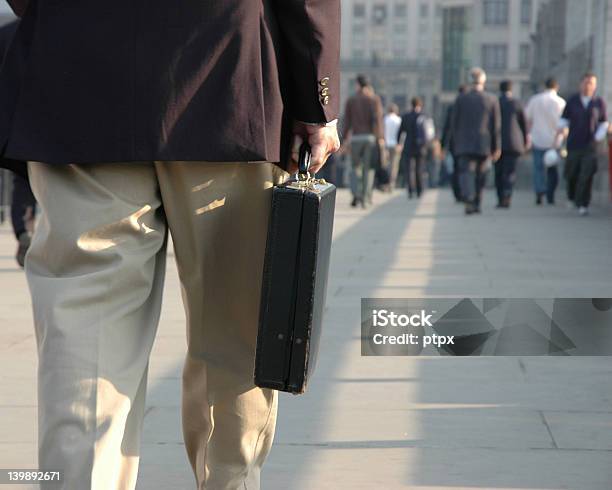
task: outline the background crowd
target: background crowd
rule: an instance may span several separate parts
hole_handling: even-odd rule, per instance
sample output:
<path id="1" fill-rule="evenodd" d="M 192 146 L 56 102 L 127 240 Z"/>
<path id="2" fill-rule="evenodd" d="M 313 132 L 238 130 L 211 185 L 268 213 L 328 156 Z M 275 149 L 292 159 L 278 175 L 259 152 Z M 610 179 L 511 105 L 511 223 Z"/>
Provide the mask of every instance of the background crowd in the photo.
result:
<path id="1" fill-rule="evenodd" d="M 364 75 L 356 77 L 355 93 L 347 100 L 342 125 L 343 148 L 323 170 L 327 178 L 342 186 L 347 175 L 353 197 L 351 205 L 365 208 L 373 202 L 373 189 L 389 192 L 397 188 L 405 188 L 409 199 L 421 197 L 425 188 L 449 186 L 457 202 L 463 204 L 468 215 L 481 213 L 482 199 L 488 175 L 492 173 L 497 197 L 497 209 L 510 208 L 519 162 L 531 155 L 533 186 L 536 205 L 555 205 L 561 171 L 566 184 L 567 204 L 583 216 L 588 215 L 592 191 L 593 177 L 597 170 L 597 149 L 610 131 L 605 101 L 597 95 L 597 76 L 589 71 L 583 75 L 578 92 L 566 101 L 559 95 L 559 84 L 552 78 L 546 80 L 542 91 L 531 97 L 525 107 L 513 95 L 511 81 L 501 81 L 498 96 L 486 91 L 486 72 L 476 66 L 470 73 L 471 84 L 459 87 L 457 98 L 448 109 L 440 137 L 420 98 L 412 98 L 410 109 L 401 115 L 397 105 L 391 104 L 384 115 L 382 100 Z"/>

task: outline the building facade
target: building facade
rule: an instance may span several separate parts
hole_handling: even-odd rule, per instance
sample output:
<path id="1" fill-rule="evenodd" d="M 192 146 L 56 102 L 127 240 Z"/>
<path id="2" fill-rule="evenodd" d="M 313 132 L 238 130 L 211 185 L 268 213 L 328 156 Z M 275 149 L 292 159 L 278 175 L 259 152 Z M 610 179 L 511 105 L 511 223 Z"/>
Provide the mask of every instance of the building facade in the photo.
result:
<path id="1" fill-rule="evenodd" d="M 582 75 L 587 71 L 592 71 L 599 77 L 599 93 L 606 99 L 608 106 L 612 108 L 612 13 L 612 0 L 584 0 L 580 2 L 569 0 L 550 0 L 539 8 L 536 32 L 533 39 L 534 50 L 539 62 L 532 67 L 532 80 L 534 85 L 540 84 L 548 77 L 553 76 L 560 82 L 561 94 L 567 96 L 577 90 Z"/>
<path id="2" fill-rule="evenodd" d="M 501 79 L 511 79 L 515 85 L 515 93 L 520 97 L 526 97 L 532 93 L 531 75 L 533 58 L 532 36 L 536 27 L 537 13 L 541 0 L 344 0 L 342 6 L 342 102 L 354 92 L 354 79 L 359 72 L 369 76 L 375 89 L 385 103 L 396 102 L 402 110 L 406 109 L 412 97 L 419 96 L 424 100 L 426 111 L 434 116 L 437 127 L 441 126 L 446 108 L 454 99 L 458 85 L 467 82 L 470 67 L 478 65 L 485 69 L 489 77 L 488 90 L 496 91 Z"/>

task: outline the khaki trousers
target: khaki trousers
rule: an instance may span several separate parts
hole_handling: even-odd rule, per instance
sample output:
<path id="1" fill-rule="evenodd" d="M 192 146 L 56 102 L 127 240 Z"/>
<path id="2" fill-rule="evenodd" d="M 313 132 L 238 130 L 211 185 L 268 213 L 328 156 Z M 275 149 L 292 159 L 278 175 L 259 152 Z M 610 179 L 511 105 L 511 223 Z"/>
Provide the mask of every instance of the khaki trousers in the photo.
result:
<path id="1" fill-rule="evenodd" d="M 290 174 L 268 162 L 169 162 L 56 166 L 34 162 L 27 164 L 33 189 L 41 208 L 41 216 L 26 258 L 26 273 L 32 297 L 39 358 L 38 380 L 39 468 L 64 471 L 64 483 L 41 487 L 75 490 L 135 489 L 145 402 L 149 358 L 160 315 L 168 229 L 172 234 L 187 320 L 188 352 L 183 369 L 182 416 L 184 441 L 199 489 L 258 489 L 260 469 L 271 448 L 275 429 L 278 391 L 254 387 L 253 374 L 263 260 L 273 184 L 286 181 Z"/>

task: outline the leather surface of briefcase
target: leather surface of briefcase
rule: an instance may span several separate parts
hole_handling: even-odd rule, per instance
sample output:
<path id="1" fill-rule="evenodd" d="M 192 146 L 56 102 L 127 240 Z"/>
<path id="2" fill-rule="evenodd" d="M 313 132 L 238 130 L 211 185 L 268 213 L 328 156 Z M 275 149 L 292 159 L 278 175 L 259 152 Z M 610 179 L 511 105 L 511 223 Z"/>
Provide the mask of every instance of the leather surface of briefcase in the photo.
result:
<path id="1" fill-rule="evenodd" d="M 255 364 L 254 381 L 257 386 L 271 388 L 296 394 L 304 393 L 316 365 L 321 333 L 323 312 L 325 304 L 332 236 L 336 190 L 335 186 L 322 180 L 311 177 L 308 171 L 310 156 L 308 144 L 300 147 L 299 171 L 297 177 L 273 188 L 272 203 L 264 265 L 259 324 Z"/>

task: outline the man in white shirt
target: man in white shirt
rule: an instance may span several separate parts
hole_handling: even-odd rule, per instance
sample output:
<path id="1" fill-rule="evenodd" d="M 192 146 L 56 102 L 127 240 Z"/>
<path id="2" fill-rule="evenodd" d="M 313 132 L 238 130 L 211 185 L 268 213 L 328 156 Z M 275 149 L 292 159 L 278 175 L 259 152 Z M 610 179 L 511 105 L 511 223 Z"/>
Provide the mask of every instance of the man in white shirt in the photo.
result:
<path id="1" fill-rule="evenodd" d="M 533 173 L 534 189 L 536 196 L 536 204 L 540 205 L 545 194 L 549 204 L 555 204 L 555 193 L 559 178 L 557 165 L 546 168 L 544 166 L 544 155 L 549 149 L 558 148 L 561 142 L 558 136 L 558 124 L 566 104 L 565 100 L 558 95 L 559 86 L 555 79 L 549 78 L 545 84 L 545 90 L 531 98 L 526 108 L 525 112 L 530 130 L 530 138 L 532 146 L 533 162 Z"/>
<path id="2" fill-rule="evenodd" d="M 398 134 L 402 119 L 399 115 L 399 107 L 395 104 L 390 104 L 388 108 L 388 112 L 384 118 L 384 130 L 385 144 L 387 156 L 387 166 L 389 173 L 389 191 L 391 191 L 395 188 L 399 167 L 399 160 L 401 153 L 401 146 L 398 140 Z"/>

